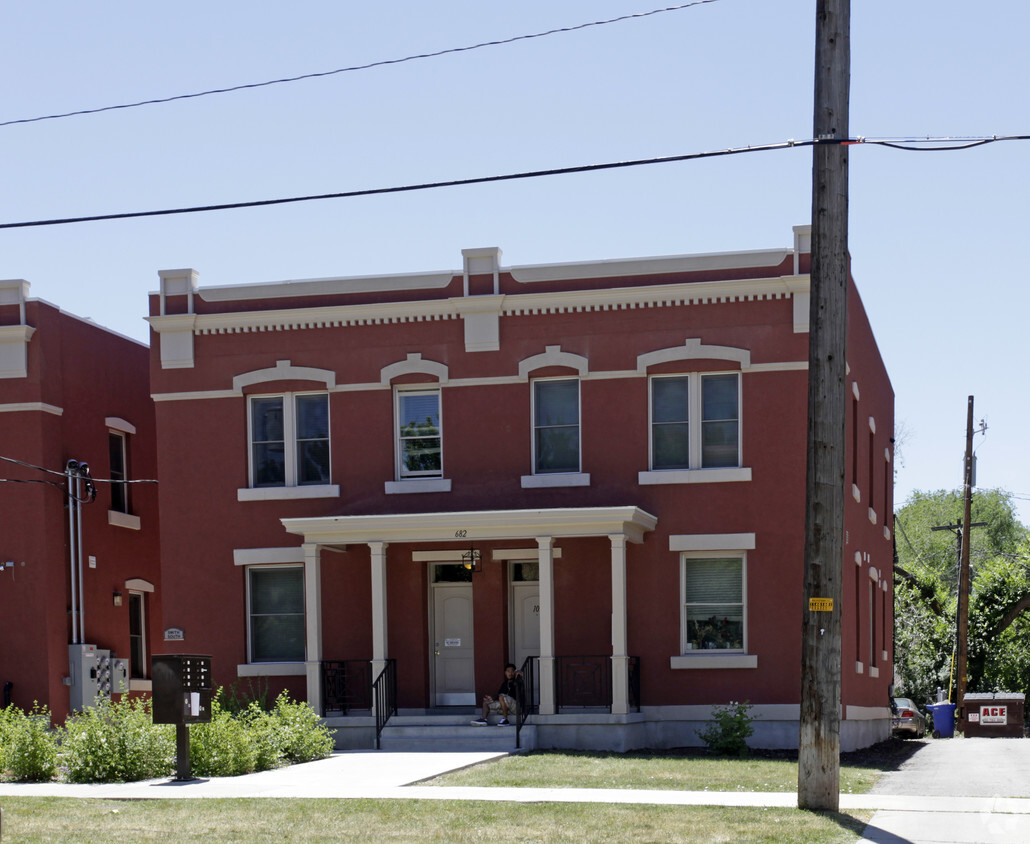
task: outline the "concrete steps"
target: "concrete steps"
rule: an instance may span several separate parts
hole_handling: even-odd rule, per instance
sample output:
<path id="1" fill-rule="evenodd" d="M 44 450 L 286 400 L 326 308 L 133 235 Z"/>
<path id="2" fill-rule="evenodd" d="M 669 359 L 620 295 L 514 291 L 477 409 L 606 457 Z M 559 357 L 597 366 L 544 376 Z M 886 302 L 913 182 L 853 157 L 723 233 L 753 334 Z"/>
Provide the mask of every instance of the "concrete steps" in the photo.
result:
<path id="1" fill-rule="evenodd" d="M 386 724 L 381 737 L 381 747 L 382 751 L 425 752 L 515 752 L 516 726 L 497 727 L 497 717 L 491 717 L 491 724 L 487 726 L 473 726 L 469 724 L 476 714 L 455 715 L 415 715 L 395 716 Z M 520 743 L 522 749 L 530 749 L 534 746 L 535 728 L 530 724 L 525 724 L 521 732 Z"/>

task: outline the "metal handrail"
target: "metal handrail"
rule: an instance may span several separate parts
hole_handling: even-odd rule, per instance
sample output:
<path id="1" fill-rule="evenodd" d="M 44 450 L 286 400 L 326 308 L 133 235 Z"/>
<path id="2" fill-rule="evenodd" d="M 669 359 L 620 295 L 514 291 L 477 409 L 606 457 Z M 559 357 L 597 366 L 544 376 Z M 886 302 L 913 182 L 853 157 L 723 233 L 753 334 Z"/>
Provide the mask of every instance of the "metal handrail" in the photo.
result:
<path id="1" fill-rule="evenodd" d="M 535 712 L 536 706 L 535 699 L 536 676 L 538 668 L 538 657 L 530 656 L 525 659 L 520 671 L 522 675 L 523 685 L 523 700 L 519 701 L 516 717 L 516 749 L 520 749 L 520 738 L 521 730 L 531 712 Z"/>
<path id="2" fill-rule="evenodd" d="M 373 683 L 373 695 L 375 702 L 376 734 L 376 750 L 381 749 L 381 734 L 387 722 L 391 716 L 397 714 L 397 705 L 396 692 L 397 684 L 396 659 L 388 659 L 383 669 Z"/>

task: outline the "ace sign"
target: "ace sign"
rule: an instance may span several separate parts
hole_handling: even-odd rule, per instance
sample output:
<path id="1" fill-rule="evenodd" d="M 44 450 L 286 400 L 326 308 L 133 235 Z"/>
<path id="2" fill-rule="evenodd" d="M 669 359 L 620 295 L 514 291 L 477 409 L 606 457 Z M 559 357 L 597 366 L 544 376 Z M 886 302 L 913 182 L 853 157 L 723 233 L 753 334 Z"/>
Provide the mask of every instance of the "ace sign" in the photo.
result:
<path id="1" fill-rule="evenodd" d="M 980 707 L 980 724 L 985 726 L 990 725 L 1007 725 L 1007 706 L 1003 705 L 986 705 Z"/>

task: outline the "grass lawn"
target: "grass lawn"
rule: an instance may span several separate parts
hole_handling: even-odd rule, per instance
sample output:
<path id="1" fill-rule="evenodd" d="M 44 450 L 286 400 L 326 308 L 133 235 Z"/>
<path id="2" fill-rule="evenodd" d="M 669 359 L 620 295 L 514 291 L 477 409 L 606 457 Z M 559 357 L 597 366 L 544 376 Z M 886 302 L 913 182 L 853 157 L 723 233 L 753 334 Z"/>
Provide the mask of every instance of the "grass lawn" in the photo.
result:
<path id="1" fill-rule="evenodd" d="M 793 792 L 797 790 L 798 766 L 796 759 L 783 756 L 754 755 L 741 758 L 713 757 L 698 753 L 604 753 L 581 751 L 541 751 L 508 757 L 436 778 L 424 784 L 437 786 L 528 787 L 564 787 L 677 790 L 696 791 Z M 843 764 L 840 773 L 840 793 L 866 793 L 880 776 L 883 766 L 859 760 L 857 764 Z"/>
<path id="2" fill-rule="evenodd" d="M 347 841 L 464 842 L 507 841 L 530 842 L 669 842 L 852 842 L 859 836 L 872 812 L 819 813 L 780 809 L 578 804 L 391 800 L 182 799 L 123 801 L 58 798 L 21 797 L 3 799 L 3 844 L 31 842 L 129 842 L 152 841 L 183 842 Z"/>

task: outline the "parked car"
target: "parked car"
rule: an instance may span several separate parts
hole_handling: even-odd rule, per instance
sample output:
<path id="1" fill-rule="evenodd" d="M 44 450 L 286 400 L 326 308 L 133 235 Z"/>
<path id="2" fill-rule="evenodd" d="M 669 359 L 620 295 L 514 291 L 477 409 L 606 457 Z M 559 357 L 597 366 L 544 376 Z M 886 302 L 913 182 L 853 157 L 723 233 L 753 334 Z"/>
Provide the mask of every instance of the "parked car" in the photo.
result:
<path id="1" fill-rule="evenodd" d="M 907 698 L 892 698 L 892 734 L 899 737 L 906 738 L 912 737 L 921 739 L 926 733 L 926 720 L 923 714 L 912 700 Z"/>

